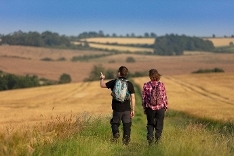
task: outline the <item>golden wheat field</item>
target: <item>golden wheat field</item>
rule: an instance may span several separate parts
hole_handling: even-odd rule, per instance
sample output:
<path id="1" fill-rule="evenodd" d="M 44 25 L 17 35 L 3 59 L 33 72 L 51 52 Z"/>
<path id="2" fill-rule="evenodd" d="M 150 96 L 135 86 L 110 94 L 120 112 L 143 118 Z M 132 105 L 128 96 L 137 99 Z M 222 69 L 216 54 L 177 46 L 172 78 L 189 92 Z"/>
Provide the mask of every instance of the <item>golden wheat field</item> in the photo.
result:
<path id="1" fill-rule="evenodd" d="M 90 38 L 80 40 L 82 41 L 86 41 L 88 42 L 90 47 L 99 49 L 103 49 L 114 50 L 128 52 L 148 52 L 153 53 L 153 49 L 151 48 L 140 48 L 128 46 L 108 45 L 102 45 L 107 43 L 112 44 L 114 43 L 119 44 L 134 44 L 143 45 L 147 44 L 150 45 L 154 44 L 155 40 L 155 38 L 109 38 L 111 37 L 107 38 L 103 37 L 101 38 Z M 80 44 L 80 42 L 73 42 L 73 44 Z M 100 44 L 101 43 L 103 44 Z"/>
<path id="2" fill-rule="evenodd" d="M 102 115 L 106 116 L 111 114 L 111 99 L 110 90 L 99 88 L 99 81 L 92 82 L 78 83 L 32 88 L 28 89 L 22 89 L 0 92 L 0 109 L 1 113 L 0 116 L 1 130 L 9 126 L 20 127 L 23 125 L 33 125 L 55 119 L 57 117 L 68 117 L 72 114 L 74 117 L 84 115 L 98 116 Z M 225 121 L 234 121 L 234 99 L 233 95 L 234 79 L 234 73 L 218 73 L 216 74 L 193 74 L 185 75 L 163 76 L 161 80 L 165 84 L 167 92 L 169 104 L 169 109 L 181 111 L 189 113 L 195 116 L 208 118 Z M 149 77 L 142 77 L 140 78 L 134 78 L 134 82 L 142 87 L 143 83 L 148 81 Z"/>
<path id="3" fill-rule="evenodd" d="M 89 51 L 73 50 L 61 49 L 47 48 L 39 47 L 21 46 L 13 46 L 4 45 L 0 46 L 0 57 L 10 57 L 22 59 L 31 60 L 40 60 L 44 58 L 50 58 L 50 59 L 55 61 L 61 58 L 65 58 L 65 61 L 69 61 L 71 60 L 73 56 L 81 56 L 86 55 L 103 54 L 108 52 L 94 51 Z"/>
<path id="4" fill-rule="evenodd" d="M 117 46 L 111 45 L 105 45 L 93 43 L 89 43 L 89 46 L 93 48 L 100 49 L 114 50 L 128 52 L 148 52 L 153 53 L 154 50 L 151 48 L 142 48 L 127 46 L 119 46 L 115 45 Z"/>
<path id="5" fill-rule="evenodd" d="M 85 115 L 89 116 L 90 115 L 94 116 L 101 115 L 110 115 L 111 111 L 111 99 L 110 90 L 100 88 L 99 82 L 81 83 L 67 84 L 52 86 L 40 87 L 34 88 L 5 91 L 0 92 L 0 122 L 1 128 L 12 125 L 19 126 L 23 124 L 27 125 L 31 125 L 36 124 L 54 119 L 59 116 L 60 117 L 68 117 L 72 115 L 74 116 Z"/>
<path id="6" fill-rule="evenodd" d="M 209 40 L 213 43 L 215 47 L 225 46 L 229 46 L 231 42 L 234 43 L 234 38 L 204 38 L 205 40 Z"/>
<path id="7" fill-rule="evenodd" d="M 161 80 L 165 84 L 167 92 L 169 104 L 169 109 L 181 111 L 203 118 L 203 117 L 217 120 L 226 121 L 234 121 L 234 98 L 233 94 L 234 82 L 234 73 L 219 73 L 213 74 L 197 74 L 183 75 L 163 76 Z M 149 81 L 149 77 L 144 77 L 140 78 L 135 78 L 134 80 L 138 85 L 143 86 L 143 83 Z"/>
<path id="8" fill-rule="evenodd" d="M 90 42 L 89 45 L 91 47 L 101 49 L 116 50 L 120 51 L 139 52 L 149 52 L 153 53 L 153 49 L 151 48 L 136 48 L 127 46 L 123 46 L 105 45 L 101 45 L 104 43 L 105 44 L 109 43 L 126 44 L 137 44 L 141 45 L 146 44 L 150 45 L 155 43 L 155 38 L 116 38 L 104 37 L 102 38 L 93 38 L 83 39 L 80 41 L 85 41 Z M 213 43 L 215 47 L 225 46 L 229 46 L 231 44 L 229 43 L 234 43 L 234 38 L 230 38 L 226 37 L 227 38 L 218 37 L 220 38 L 203 38 L 204 40 L 208 40 L 212 42 Z M 74 44 L 81 44 L 78 42 L 74 42 Z M 103 43 L 102 44 L 98 44 L 101 43 Z"/>
<path id="9" fill-rule="evenodd" d="M 101 38 L 90 38 L 80 40 L 83 41 L 98 43 L 110 43 L 125 44 L 154 44 L 155 40 L 155 38 L 120 38 L 116 37 L 118 38 L 114 38 L 106 37 L 108 38 L 103 37 Z"/>

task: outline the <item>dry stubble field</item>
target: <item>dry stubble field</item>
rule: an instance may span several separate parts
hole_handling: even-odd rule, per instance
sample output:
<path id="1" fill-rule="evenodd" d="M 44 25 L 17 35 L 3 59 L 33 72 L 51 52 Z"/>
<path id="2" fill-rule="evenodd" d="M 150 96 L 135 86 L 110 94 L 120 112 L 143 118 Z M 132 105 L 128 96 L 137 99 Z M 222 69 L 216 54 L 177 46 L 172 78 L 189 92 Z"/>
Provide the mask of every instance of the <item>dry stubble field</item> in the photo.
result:
<path id="1" fill-rule="evenodd" d="M 111 111 L 111 106 L 110 101 L 111 101 L 110 90 L 106 89 L 101 89 L 98 82 L 88 82 L 84 83 L 64 84 L 63 85 L 49 86 L 33 88 L 4 91 L 0 92 L 0 129 L 13 126 L 14 127 L 28 126 L 52 120 L 55 120 L 58 116 L 62 121 L 64 117 L 69 119 L 71 116 L 75 118 L 82 115 L 90 115 L 94 116 L 105 115 L 103 116 L 110 115 Z"/>
<path id="2" fill-rule="evenodd" d="M 165 84 L 168 96 L 169 104 L 169 109 L 181 111 L 203 118 L 208 118 L 217 120 L 230 122 L 234 122 L 234 98 L 233 94 L 234 82 L 234 73 L 211 73 L 209 74 L 199 74 L 181 75 L 163 76 L 161 80 Z M 138 85 L 142 86 L 144 82 L 150 81 L 148 77 L 144 77 L 140 78 L 135 78 L 134 80 Z"/>
<path id="3" fill-rule="evenodd" d="M 73 121 L 78 117 L 84 115 L 98 116 L 102 115 L 106 116 L 111 114 L 111 101 L 110 90 L 106 89 L 100 89 L 98 80 L 93 82 L 77 83 L 33 88 L 27 89 L 22 89 L 0 92 L 0 129 L 4 130 L 11 128 L 15 129 L 40 123 L 46 123 L 47 121 L 54 120 L 58 117 L 62 120 L 64 118 L 68 118 L 72 116 Z M 233 95 L 234 79 L 234 73 L 219 73 L 215 74 L 207 74 L 163 76 L 161 81 L 165 83 L 169 102 L 169 109 L 181 111 L 191 114 L 195 116 L 209 118 L 217 120 L 232 122 L 234 121 L 234 99 Z M 134 78 L 134 80 L 138 85 L 142 87 L 143 83 L 149 80 L 148 76 L 139 78 Z"/>
<path id="4" fill-rule="evenodd" d="M 93 54 L 97 52 L 62 50 L 16 46 L 0 46 L 0 70 L 10 73 L 23 75 L 28 74 L 34 74 L 40 77 L 57 80 L 62 73 L 67 73 L 71 75 L 73 82 L 70 84 L 42 87 L 27 89 L 6 91 L 0 92 L 0 117 L 1 129 L 8 125 L 13 125 L 30 124 L 38 122 L 47 121 L 58 116 L 62 117 L 65 116 L 81 114 L 85 111 L 90 111 L 91 114 L 111 114 L 111 109 L 110 102 L 111 96 L 105 96 L 111 93 L 109 90 L 99 88 L 99 82 L 83 83 L 81 82 L 89 73 L 94 65 L 102 64 L 106 68 L 116 69 L 121 65 L 125 65 L 129 68 L 130 72 L 141 71 L 147 71 L 151 68 L 156 68 L 163 75 L 162 80 L 167 86 L 170 108 L 187 112 L 203 117 L 210 117 L 215 119 L 228 121 L 234 119 L 233 114 L 233 106 L 234 102 L 232 93 L 234 76 L 234 54 L 197 53 L 193 55 L 188 54 L 183 56 L 153 56 L 129 54 L 120 54 L 92 60 L 85 62 L 55 61 L 41 61 L 40 58 L 47 57 L 55 59 L 58 57 L 70 58 L 74 56 L 86 54 Z M 226 72 L 219 74 L 189 74 L 193 71 L 200 69 L 212 69 L 215 67 L 222 68 Z M 140 85 L 149 79 L 147 77 L 134 79 Z M 137 61 L 134 63 L 126 63 L 126 57 L 132 56 Z M 60 52 L 59 57 L 55 52 Z M 54 51 L 49 53 L 47 51 Z M 109 63 L 110 61 L 115 63 Z"/>
<path id="5" fill-rule="evenodd" d="M 117 70 L 118 66 L 124 65 L 129 68 L 130 72 L 143 71 L 147 71 L 151 68 L 156 68 L 160 71 L 162 75 L 173 75 L 188 74 L 199 69 L 212 69 L 216 67 L 224 70 L 225 72 L 230 73 L 234 72 L 234 54 L 224 54 L 204 53 L 200 53 L 186 52 L 186 55 L 180 56 L 154 56 L 148 55 L 126 54 L 120 54 L 103 57 L 96 59 L 89 60 L 88 62 L 71 62 L 70 59 L 75 56 L 102 54 L 107 52 L 93 51 L 71 50 L 62 50 L 42 48 L 37 48 L 18 46 L 0 46 L 0 69 L 4 72 L 20 75 L 36 75 L 41 78 L 45 78 L 54 80 L 58 80 L 60 76 L 64 73 L 66 73 L 70 75 L 72 79 L 72 82 L 81 82 L 88 77 L 94 65 L 99 65 L 101 64 L 104 68 Z M 41 61 L 41 59 L 46 57 L 56 60 L 62 57 L 66 58 L 66 61 Z M 132 57 L 137 61 L 134 63 L 126 63 L 126 57 Z"/>

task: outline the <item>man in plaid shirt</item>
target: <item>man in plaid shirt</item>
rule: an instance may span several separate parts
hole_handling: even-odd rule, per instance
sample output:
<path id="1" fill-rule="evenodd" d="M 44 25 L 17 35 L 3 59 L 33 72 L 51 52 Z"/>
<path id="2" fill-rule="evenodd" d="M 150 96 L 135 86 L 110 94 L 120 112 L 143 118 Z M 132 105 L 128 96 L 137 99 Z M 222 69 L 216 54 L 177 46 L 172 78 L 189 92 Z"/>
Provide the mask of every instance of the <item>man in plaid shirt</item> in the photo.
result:
<path id="1" fill-rule="evenodd" d="M 165 86 L 163 82 L 159 81 L 161 76 L 156 69 L 152 69 L 149 71 L 149 75 L 150 81 L 144 83 L 142 93 L 142 105 L 145 113 L 147 117 L 147 139 L 150 145 L 153 142 L 154 138 L 154 128 L 155 130 L 155 135 L 156 143 L 157 143 L 161 136 L 163 128 L 164 119 L 165 111 L 166 111 L 168 107 L 168 103 L 167 98 Z M 156 88 L 157 93 L 157 97 L 154 97 L 157 99 L 155 103 L 152 103 L 151 97 L 153 88 Z"/>

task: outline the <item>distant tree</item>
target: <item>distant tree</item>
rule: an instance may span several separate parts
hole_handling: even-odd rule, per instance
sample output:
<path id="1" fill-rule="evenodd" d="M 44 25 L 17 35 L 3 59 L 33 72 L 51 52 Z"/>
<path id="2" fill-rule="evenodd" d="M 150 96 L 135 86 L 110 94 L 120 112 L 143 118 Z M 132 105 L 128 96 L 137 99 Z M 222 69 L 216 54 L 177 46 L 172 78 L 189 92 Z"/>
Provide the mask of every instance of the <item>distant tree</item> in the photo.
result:
<path id="1" fill-rule="evenodd" d="M 105 72 L 105 68 L 101 65 L 94 65 L 93 68 L 90 73 L 88 78 L 85 78 L 84 81 L 92 81 L 99 80 L 100 72 L 104 72 L 103 73 Z"/>
<path id="2" fill-rule="evenodd" d="M 105 36 L 103 31 L 101 30 L 100 30 L 98 35 L 100 36 L 98 37 L 104 37 Z"/>
<path id="3" fill-rule="evenodd" d="M 144 37 L 149 37 L 149 33 L 146 32 L 144 35 Z"/>
<path id="4" fill-rule="evenodd" d="M 155 33 L 151 32 L 150 35 L 150 37 L 154 37 L 154 39 L 157 35 Z"/>
<path id="5" fill-rule="evenodd" d="M 59 84 L 71 83 L 69 82 L 71 82 L 71 78 L 70 75 L 64 73 L 60 76 L 59 80 Z"/>
<path id="6" fill-rule="evenodd" d="M 116 72 L 114 70 L 110 69 L 104 71 L 105 73 L 105 78 L 108 79 L 114 79 L 116 76 Z"/>
<path id="7" fill-rule="evenodd" d="M 135 34 L 133 33 L 131 33 L 131 37 L 135 37 Z"/>
<path id="8" fill-rule="evenodd" d="M 116 33 L 114 33 L 113 32 L 112 37 L 117 37 Z"/>
<path id="9" fill-rule="evenodd" d="M 68 37 L 64 36 L 65 35 L 61 36 L 57 33 L 53 33 L 49 31 L 46 31 L 41 34 L 37 32 L 31 32 L 25 33 L 19 30 L 19 31 L 13 33 L 2 37 L 2 42 L 3 44 L 16 45 L 37 46 L 35 47 L 48 46 L 52 46 L 57 47 L 61 46 L 63 47 L 67 47 L 71 46 L 71 44 Z"/>

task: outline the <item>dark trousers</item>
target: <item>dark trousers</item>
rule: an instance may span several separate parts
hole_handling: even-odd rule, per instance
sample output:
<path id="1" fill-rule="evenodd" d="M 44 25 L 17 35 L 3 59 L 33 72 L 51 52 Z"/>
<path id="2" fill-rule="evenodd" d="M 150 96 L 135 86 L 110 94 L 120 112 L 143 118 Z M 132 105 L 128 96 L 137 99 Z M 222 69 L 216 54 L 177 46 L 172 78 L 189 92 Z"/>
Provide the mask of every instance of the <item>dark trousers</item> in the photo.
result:
<path id="1" fill-rule="evenodd" d="M 154 128 L 155 130 L 155 136 L 156 140 L 160 139 L 162 133 L 164 120 L 165 110 L 164 108 L 163 108 L 159 110 L 153 110 L 149 108 L 146 109 L 147 121 L 147 138 L 148 140 L 154 138 Z"/>
<path id="2" fill-rule="evenodd" d="M 131 129 L 132 120 L 130 115 L 130 111 L 119 112 L 113 111 L 113 116 L 110 122 L 112 130 L 113 135 L 116 135 L 114 134 L 119 133 L 119 127 L 122 120 L 123 126 L 123 137 L 130 137 Z"/>

